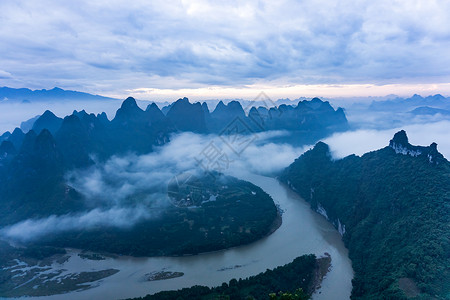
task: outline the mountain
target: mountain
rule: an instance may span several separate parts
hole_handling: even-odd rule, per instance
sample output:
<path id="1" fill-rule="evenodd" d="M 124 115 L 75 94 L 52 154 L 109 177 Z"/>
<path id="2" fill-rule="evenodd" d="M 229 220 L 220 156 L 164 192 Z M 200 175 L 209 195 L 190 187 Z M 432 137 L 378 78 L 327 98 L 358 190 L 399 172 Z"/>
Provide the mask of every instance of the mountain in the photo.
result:
<path id="1" fill-rule="evenodd" d="M 165 116 L 159 108 L 155 103 L 151 103 L 153 104 L 148 105 L 145 111 L 149 119 L 154 123 L 162 121 L 165 117 Z"/>
<path id="2" fill-rule="evenodd" d="M 317 140 L 337 131 L 343 131 L 348 129 L 348 122 L 342 108 L 334 109 L 329 102 L 325 102 L 317 98 L 315 98 L 310 101 L 304 100 L 300 101 L 296 106 L 283 104 L 271 107 L 261 106 L 257 107 L 253 106 L 249 106 L 244 109 L 238 101 L 232 101 L 225 105 L 221 100 L 212 113 L 206 115 L 208 131 L 222 135 L 234 134 L 237 133 L 245 135 L 272 130 L 277 130 L 288 131 L 288 134 L 281 137 L 274 137 L 271 142 L 288 143 L 299 146 L 316 142 Z"/>
<path id="3" fill-rule="evenodd" d="M 117 124 L 118 126 L 122 126 L 127 127 L 135 125 L 141 125 L 138 123 L 146 123 L 146 118 L 145 113 L 137 104 L 135 99 L 129 96 L 122 104 L 116 113 L 115 117 L 112 121 L 113 124 Z"/>
<path id="4" fill-rule="evenodd" d="M 46 110 L 43 115 L 37 118 L 35 122 L 33 123 L 32 128 L 36 133 L 40 133 L 43 129 L 47 129 L 48 130 L 53 134 L 59 129 L 63 121 L 63 119 L 59 118 L 52 113 L 51 111 L 47 110 Z"/>
<path id="5" fill-rule="evenodd" d="M 4 133 L 0 136 L 0 142 L 6 141 L 11 135 L 12 134 L 8 131 Z"/>
<path id="6" fill-rule="evenodd" d="M 440 114 L 446 116 L 450 116 L 450 110 L 435 108 L 427 106 L 420 106 L 422 107 L 418 107 L 411 111 L 410 112 L 411 114 L 418 115 L 433 115 Z"/>
<path id="7" fill-rule="evenodd" d="M 7 140 L 11 142 L 14 146 L 16 149 L 20 149 L 22 145 L 25 135 L 21 129 L 17 128 L 15 129 L 14 129 L 13 133 L 9 135 L 6 132 L 4 135 L 6 134 L 6 136 L 5 140 Z"/>
<path id="8" fill-rule="evenodd" d="M 405 299 L 416 295 L 420 299 L 443 299 L 450 296 L 450 233 L 450 163 L 438 152 L 436 143 L 426 147 L 410 145 L 405 131 L 399 131 L 393 138 L 387 147 L 373 152 L 367 153 L 360 157 L 354 155 L 338 160 L 332 159 L 328 145 L 318 142 L 313 149 L 306 152 L 285 170 L 280 178 L 310 203 L 313 209 L 320 213 L 336 226 L 348 248 L 355 274 L 353 281 L 352 299 Z"/>
<path id="9" fill-rule="evenodd" d="M 373 101 L 368 108 L 372 111 L 385 111 L 383 110 L 392 111 L 400 111 L 404 112 L 412 110 L 418 107 L 427 106 L 443 109 L 450 110 L 450 99 L 438 94 L 425 97 L 416 94 L 409 98 L 403 98 L 397 97 L 393 99 L 381 101 Z"/>
<path id="10" fill-rule="evenodd" d="M 9 162 L 10 159 L 17 154 L 17 150 L 14 146 L 10 141 L 2 141 L 0 145 L 0 165 L 2 165 Z"/>
<path id="11" fill-rule="evenodd" d="M 187 98 L 183 98 L 178 100 L 172 105 L 167 113 L 167 117 L 175 126 L 178 130 L 183 131 L 190 131 L 198 133 L 206 133 L 207 131 L 206 123 L 205 118 L 205 113 L 200 103 L 191 104 Z"/>
<path id="12" fill-rule="evenodd" d="M 21 122 L 20 129 L 25 133 L 32 129 L 34 124 L 36 121 L 38 119 L 42 116 L 38 115 L 25 121 Z"/>
<path id="13" fill-rule="evenodd" d="M 302 143 L 304 138 L 315 139 L 346 126 L 348 122 L 342 109 L 334 110 L 329 103 L 316 98 L 311 101 L 301 101 L 296 107 L 284 105 L 268 109 L 264 107 L 252 108 L 248 117 L 239 102 L 233 101 L 226 105 L 220 102 L 211 114 L 206 104 L 192 103 L 185 97 L 172 104 L 165 116 L 155 103 L 149 105 L 145 111 L 138 106 L 134 98 L 130 97 L 124 101 L 110 122 L 105 113 L 96 115 L 87 113 L 83 110 L 74 112 L 63 119 L 56 116 L 50 111 L 46 111 L 34 121 L 31 129 L 26 134 L 18 127 L 11 133 L 2 134 L 0 141 L 0 157 L 3 157 L 0 163 L 0 182 L 5 183 L 0 185 L 0 199 L 4 205 L 11 208 L 15 213 L 0 216 L 1 222 L 8 223 L 33 216 L 34 212 L 41 212 L 45 215 L 71 211 L 79 205 L 77 193 L 67 193 L 62 196 L 64 190 L 70 191 L 63 176 L 70 170 L 89 167 L 95 163 L 94 159 L 103 161 L 114 155 L 122 155 L 130 152 L 140 154 L 152 152 L 155 147 L 167 143 L 171 134 L 179 132 L 190 131 L 198 133 L 249 134 L 262 131 L 282 129 L 291 131 L 294 142 Z M 47 210 L 44 212 L 39 205 L 39 201 L 45 201 Z M 263 126 L 257 123 L 261 115 L 265 119 Z M 247 131 L 232 130 L 237 124 Z M 34 201 L 29 201 L 30 195 L 34 195 Z"/>
<path id="14" fill-rule="evenodd" d="M 2 87 L 0 90 L 0 101 L 27 102 L 51 101 L 76 100 L 80 101 L 81 100 L 93 101 L 94 100 L 115 100 L 115 99 L 98 95 L 75 91 L 68 90 L 64 90 L 56 87 L 50 90 L 43 89 L 41 90 L 31 90 L 26 88 L 22 88 L 18 89 L 6 87 Z"/>

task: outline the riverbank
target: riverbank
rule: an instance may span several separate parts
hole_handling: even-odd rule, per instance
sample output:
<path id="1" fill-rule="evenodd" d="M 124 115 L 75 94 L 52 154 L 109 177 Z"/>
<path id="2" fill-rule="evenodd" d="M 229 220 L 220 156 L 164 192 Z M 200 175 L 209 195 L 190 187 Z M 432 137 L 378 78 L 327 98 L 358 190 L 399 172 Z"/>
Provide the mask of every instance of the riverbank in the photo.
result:
<path id="1" fill-rule="evenodd" d="M 265 299 L 272 293 L 295 293 L 306 297 L 312 295 L 320 285 L 321 281 L 330 268 L 331 264 L 331 258 L 329 255 L 319 258 L 312 254 L 298 257 L 289 263 L 244 279 L 233 279 L 218 286 L 210 288 L 205 286 L 195 286 L 174 291 L 165 291 L 150 295 L 128 300 L 151 300 L 180 299 L 184 300 L 193 299 L 217 299 L 221 298 L 240 299 Z"/>
<path id="2" fill-rule="evenodd" d="M 71 300 L 75 298 L 80 300 L 95 299 L 120 299 L 140 297 L 162 291 L 176 290 L 197 285 L 212 287 L 220 285 L 224 282 L 228 282 L 233 278 L 246 278 L 291 262 L 297 257 L 306 254 L 313 253 L 318 257 L 322 256 L 325 252 L 329 253 L 332 259 L 330 270 L 323 279 L 319 289 L 312 296 L 312 300 L 349 299 L 353 274 L 350 261 L 340 236 L 333 226 L 321 216 L 310 209 L 308 204 L 273 178 L 250 174 L 241 179 L 247 180 L 260 187 L 271 196 L 283 212 L 281 226 L 273 233 L 259 240 L 249 244 L 225 250 L 182 257 L 141 257 L 119 256 L 113 258 L 105 256 L 105 260 L 95 260 L 83 259 L 78 255 L 80 251 L 73 249 L 67 249 L 67 255 L 71 257 L 62 264 L 52 265 L 52 270 L 64 269 L 71 273 L 76 273 L 114 269 L 121 270 L 115 274 L 94 283 L 93 288 L 82 291 L 37 298 L 31 297 L 24 300 Z M 172 272 L 183 272 L 184 276 L 165 280 L 153 281 L 144 280 L 147 274 L 161 271 Z"/>

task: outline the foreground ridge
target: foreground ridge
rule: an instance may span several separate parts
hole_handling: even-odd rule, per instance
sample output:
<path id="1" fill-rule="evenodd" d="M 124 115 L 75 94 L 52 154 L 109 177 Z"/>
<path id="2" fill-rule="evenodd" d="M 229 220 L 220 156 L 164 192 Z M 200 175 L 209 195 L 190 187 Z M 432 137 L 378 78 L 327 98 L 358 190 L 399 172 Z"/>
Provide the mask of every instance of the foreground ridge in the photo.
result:
<path id="1" fill-rule="evenodd" d="M 320 143 L 300 157 L 286 169 L 280 178 L 310 203 L 312 208 L 322 214 L 339 229 L 348 248 L 355 274 L 353 281 L 352 299 L 403 299 L 417 296 L 421 299 L 446 298 L 450 292 L 450 260 L 448 256 L 450 252 L 450 238 L 448 228 L 450 224 L 450 164 L 438 151 L 435 142 L 428 147 L 414 146 L 410 145 L 405 131 L 399 131 L 391 141 L 388 147 L 365 154 L 360 157 L 354 155 L 338 160 L 332 160 L 328 145 Z"/>

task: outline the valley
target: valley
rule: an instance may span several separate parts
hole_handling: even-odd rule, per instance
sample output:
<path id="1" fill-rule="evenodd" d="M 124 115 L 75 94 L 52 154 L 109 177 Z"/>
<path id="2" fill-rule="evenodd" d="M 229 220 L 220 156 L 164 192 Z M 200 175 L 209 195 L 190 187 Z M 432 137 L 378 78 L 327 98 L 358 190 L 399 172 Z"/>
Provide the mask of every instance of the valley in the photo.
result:
<path id="1" fill-rule="evenodd" d="M 68 249 L 66 254 L 71 258 L 63 263 L 54 262 L 51 268 L 55 271 L 63 269 L 70 273 L 80 273 L 88 270 L 97 271 L 116 268 L 119 272 L 98 282 L 91 283 L 93 287 L 75 293 L 78 299 L 89 299 L 101 297 L 114 298 L 124 298 L 139 297 L 165 290 L 174 290 L 195 285 L 218 286 L 233 279 L 245 278 L 289 263 L 299 256 L 312 253 L 321 258 L 327 253 L 331 256 L 331 269 L 325 276 L 318 292 L 313 295 L 313 299 L 328 299 L 333 295 L 338 295 L 343 299 L 349 297 L 351 290 L 351 281 L 353 273 L 346 249 L 337 230 L 321 216 L 310 209 L 309 204 L 305 202 L 285 186 L 272 178 L 251 174 L 243 174 L 240 178 L 260 187 L 273 198 L 283 211 L 283 222 L 279 229 L 272 234 L 253 243 L 224 250 L 189 256 L 163 257 L 147 257 L 105 256 L 105 260 L 94 260 L 84 259 L 79 256 L 80 250 Z M 183 276 L 166 280 L 150 281 L 144 280 L 147 273 L 162 272 L 182 272 Z M 45 299 L 73 299 L 73 293 L 50 296 Z M 129 288 L 123 289 L 124 284 Z"/>

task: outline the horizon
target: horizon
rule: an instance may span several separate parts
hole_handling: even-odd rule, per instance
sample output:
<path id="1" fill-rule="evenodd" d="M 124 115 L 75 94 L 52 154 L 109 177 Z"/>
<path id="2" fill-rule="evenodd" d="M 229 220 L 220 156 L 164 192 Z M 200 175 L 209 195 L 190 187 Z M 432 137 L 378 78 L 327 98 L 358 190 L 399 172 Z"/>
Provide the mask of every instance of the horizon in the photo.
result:
<path id="1" fill-rule="evenodd" d="M 439 95 L 449 99 L 450 94 L 426 92 L 416 92 L 409 94 L 402 95 L 393 93 L 381 95 L 366 95 L 360 96 L 356 95 L 352 96 L 337 96 L 329 95 L 331 96 L 308 95 L 292 96 L 283 97 L 279 96 L 271 97 L 267 96 L 266 92 L 262 91 L 256 92 L 256 97 L 251 98 L 250 93 L 248 98 L 240 97 L 221 97 L 199 96 L 194 93 L 193 97 L 186 94 L 180 94 L 180 96 L 170 95 L 165 97 L 149 98 L 145 99 L 135 95 L 113 96 L 105 94 L 97 94 L 89 93 L 88 91 L 64 89 L 60 87 L 56 86 L 49 88 L 44 88 L 34 89 L 27 87 L 22 87 L 18 88 L 6 86 L 2 86 L 0 88 L 23 89 L 27 89 L 33 92 L 40 91 L 49 91 L 59 89 L 68 92 L 74 92 L 85 93 L 90 95 L 103 97 L 122 101 L 129 97 L 132 97 L 138 101 L 148 102 L 163 103 L 167 102 L 172 103 L 183 98 L 188 98 L 191 102 L 214 101 L 258 101 L 260 96 L 262 95 L 266 96 L 272 101 L 286 100 L 293 101 L 297 101 L 305 99 L 309 99 L 318 98 L 325 101 L 336 100 L 336 101 L 343 100 L 365 100 L 380 101 L 411 98 L 417 95 L 423 98 L 431 97 Z M 7 99 L 0 99 L 0 103 L 9 100 Z"/>

